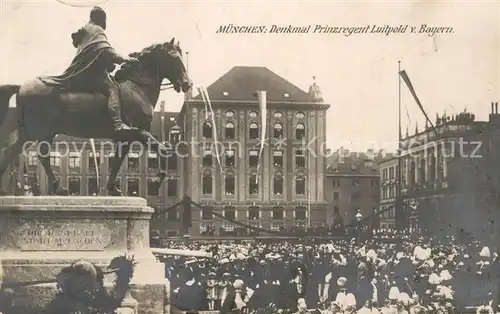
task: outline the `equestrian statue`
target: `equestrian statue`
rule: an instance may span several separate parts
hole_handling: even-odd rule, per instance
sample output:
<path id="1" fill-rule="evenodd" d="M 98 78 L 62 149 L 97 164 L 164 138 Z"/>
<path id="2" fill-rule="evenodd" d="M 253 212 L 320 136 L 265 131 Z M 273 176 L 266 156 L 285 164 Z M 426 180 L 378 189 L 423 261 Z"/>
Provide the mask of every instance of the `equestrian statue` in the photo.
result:
<path id="1" fill-rule="evenodd" d="M 165 77 L 176 92 L 187 92 L 192 86 L 182 59 L 182 50 L 174 38 L 169 42 L 154 44 L 138 52 L 125 57 L 119 55 L 110 44 L 105 33 L 106 25 L 106 13 L 101 7 L 95 7 L 91 10 L 89 22 L 71 36 L 76 55 L 67 70 L 59 76 L 38 77 L 21 85 L 0 85 L 0 125 L 4 122 L 8 109 L 10 98 L 16 94 L 16 104 L 17 126 L 12 142 L 7 147 L 0 162 L 0 179 L 8 167 L 29 143 L 38 142 L 38 158 L 51 183 L 50 194 L 67 195 L 67 191 L 60 183 L 51 169 L 49 154 L 54 137 L 59 134 L 82 138 L 100 138 L 113 140 L 116 148 L 107 185 L 108 195 L 123 195 L 114 182 L 132 142 L 147 143 L 160 153 L 164 153 L 165 147 L 149 133 L 151 127 L 154 108 L 163 85 L 162 82 Z M 120 63 L 121 66 L 114 75 L 111 74 Z M 0 193 L 4 192 L 0 182 Z"/>

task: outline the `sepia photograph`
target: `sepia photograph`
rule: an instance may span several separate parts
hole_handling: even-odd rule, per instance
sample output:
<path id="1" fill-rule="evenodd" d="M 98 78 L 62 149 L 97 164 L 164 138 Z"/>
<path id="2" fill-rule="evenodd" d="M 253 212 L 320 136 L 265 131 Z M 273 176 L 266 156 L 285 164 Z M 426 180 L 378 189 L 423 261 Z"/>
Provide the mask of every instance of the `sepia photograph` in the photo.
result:
<path id="1" fill-rule="evenodd" d="M 0 0 L 0 314 L 411 314 L 500 313 L 500 12 L 500 1 L 334 1 Z"/>

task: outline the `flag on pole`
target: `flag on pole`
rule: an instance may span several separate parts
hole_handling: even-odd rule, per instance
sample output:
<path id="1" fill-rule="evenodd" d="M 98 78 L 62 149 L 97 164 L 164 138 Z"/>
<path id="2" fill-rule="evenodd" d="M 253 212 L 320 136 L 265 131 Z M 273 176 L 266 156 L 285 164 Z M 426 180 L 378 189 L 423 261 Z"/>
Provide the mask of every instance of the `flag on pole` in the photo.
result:
<path id="1" fill-rule="evenodd" d="M 405 83 L 413 97 L 420 110 L 421 110 L 425 117 L 435 132 L 435 128 L 434 125 L 428 116 L 419 99 L 412 84 L 406 71 L 402 69 L 399 73 L 401 77 Z"/>
<path id="2" fill-rule="evenodd" d="M 261 157 L 263 153 L 264 148 L 266 139 L 266 133 L 267 125 L 266 127 L 267 115 L 267 92 L 265 91 L 257 91 L 259 106 L 260 113 L 261 117 L 261 136 L 260 143 L 259 162 L 257 166 L 257 182 L 258 180 L 258 174 L 260 170 L 260 163 Z"/>

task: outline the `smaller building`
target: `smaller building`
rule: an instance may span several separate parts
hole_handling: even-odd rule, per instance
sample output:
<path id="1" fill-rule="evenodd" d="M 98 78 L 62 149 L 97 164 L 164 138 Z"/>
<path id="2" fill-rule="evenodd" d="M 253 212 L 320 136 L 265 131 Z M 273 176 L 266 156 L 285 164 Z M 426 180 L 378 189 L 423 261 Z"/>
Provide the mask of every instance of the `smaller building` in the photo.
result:
<path id="1" fill-rule="evenodd" d="M 377 214 L 379 218 L 379 229 L 390 230 L 395 229 L 396 202 L 397 190 L 398 189 L 399 159 L 397 156 L 392 156 L 380 162 L 380 203 L 379 210 Z"/>
<path id="2" fill-rule="evenodd" d="M 378 210 L 379 204 L 379 174 L 378 165 L 370 159 L 361 160 L 354 159 L 349 162 L 339 162 L 335 164 L 327 170 L 327 175 L 326 196 L 329 208 L 327 212 L 326 225 L 334 225 L 334 221 L 340 217 L 345 225 L 348 225 L 355 222 L 355 217 L 358 211 L 362 214 L 365 219 L 374 218 L 364 223 L 374 227 L 378 227 L 378 222 L 375 214 Z"/>

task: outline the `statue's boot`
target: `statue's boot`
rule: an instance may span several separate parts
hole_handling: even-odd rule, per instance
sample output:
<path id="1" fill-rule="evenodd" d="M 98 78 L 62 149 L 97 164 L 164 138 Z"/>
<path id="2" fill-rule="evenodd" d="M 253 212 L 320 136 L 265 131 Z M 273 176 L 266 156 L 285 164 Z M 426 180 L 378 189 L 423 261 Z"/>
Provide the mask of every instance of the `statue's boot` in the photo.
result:
<path id="1" fill-rule="evenodd" d="M 135 134 L 138 134 L 139 129 L 131 127 L 125 124 L 122 119 L 121 112 L 120 100 L 119 91 L 118 87 L 108 78 L 107 82 L 109 95 L 108 100 L 108 109 L 112 119 L 113 123 L 113 127 L 115 135 L 115 139 L 120 140 L 126 140 Z"/>

